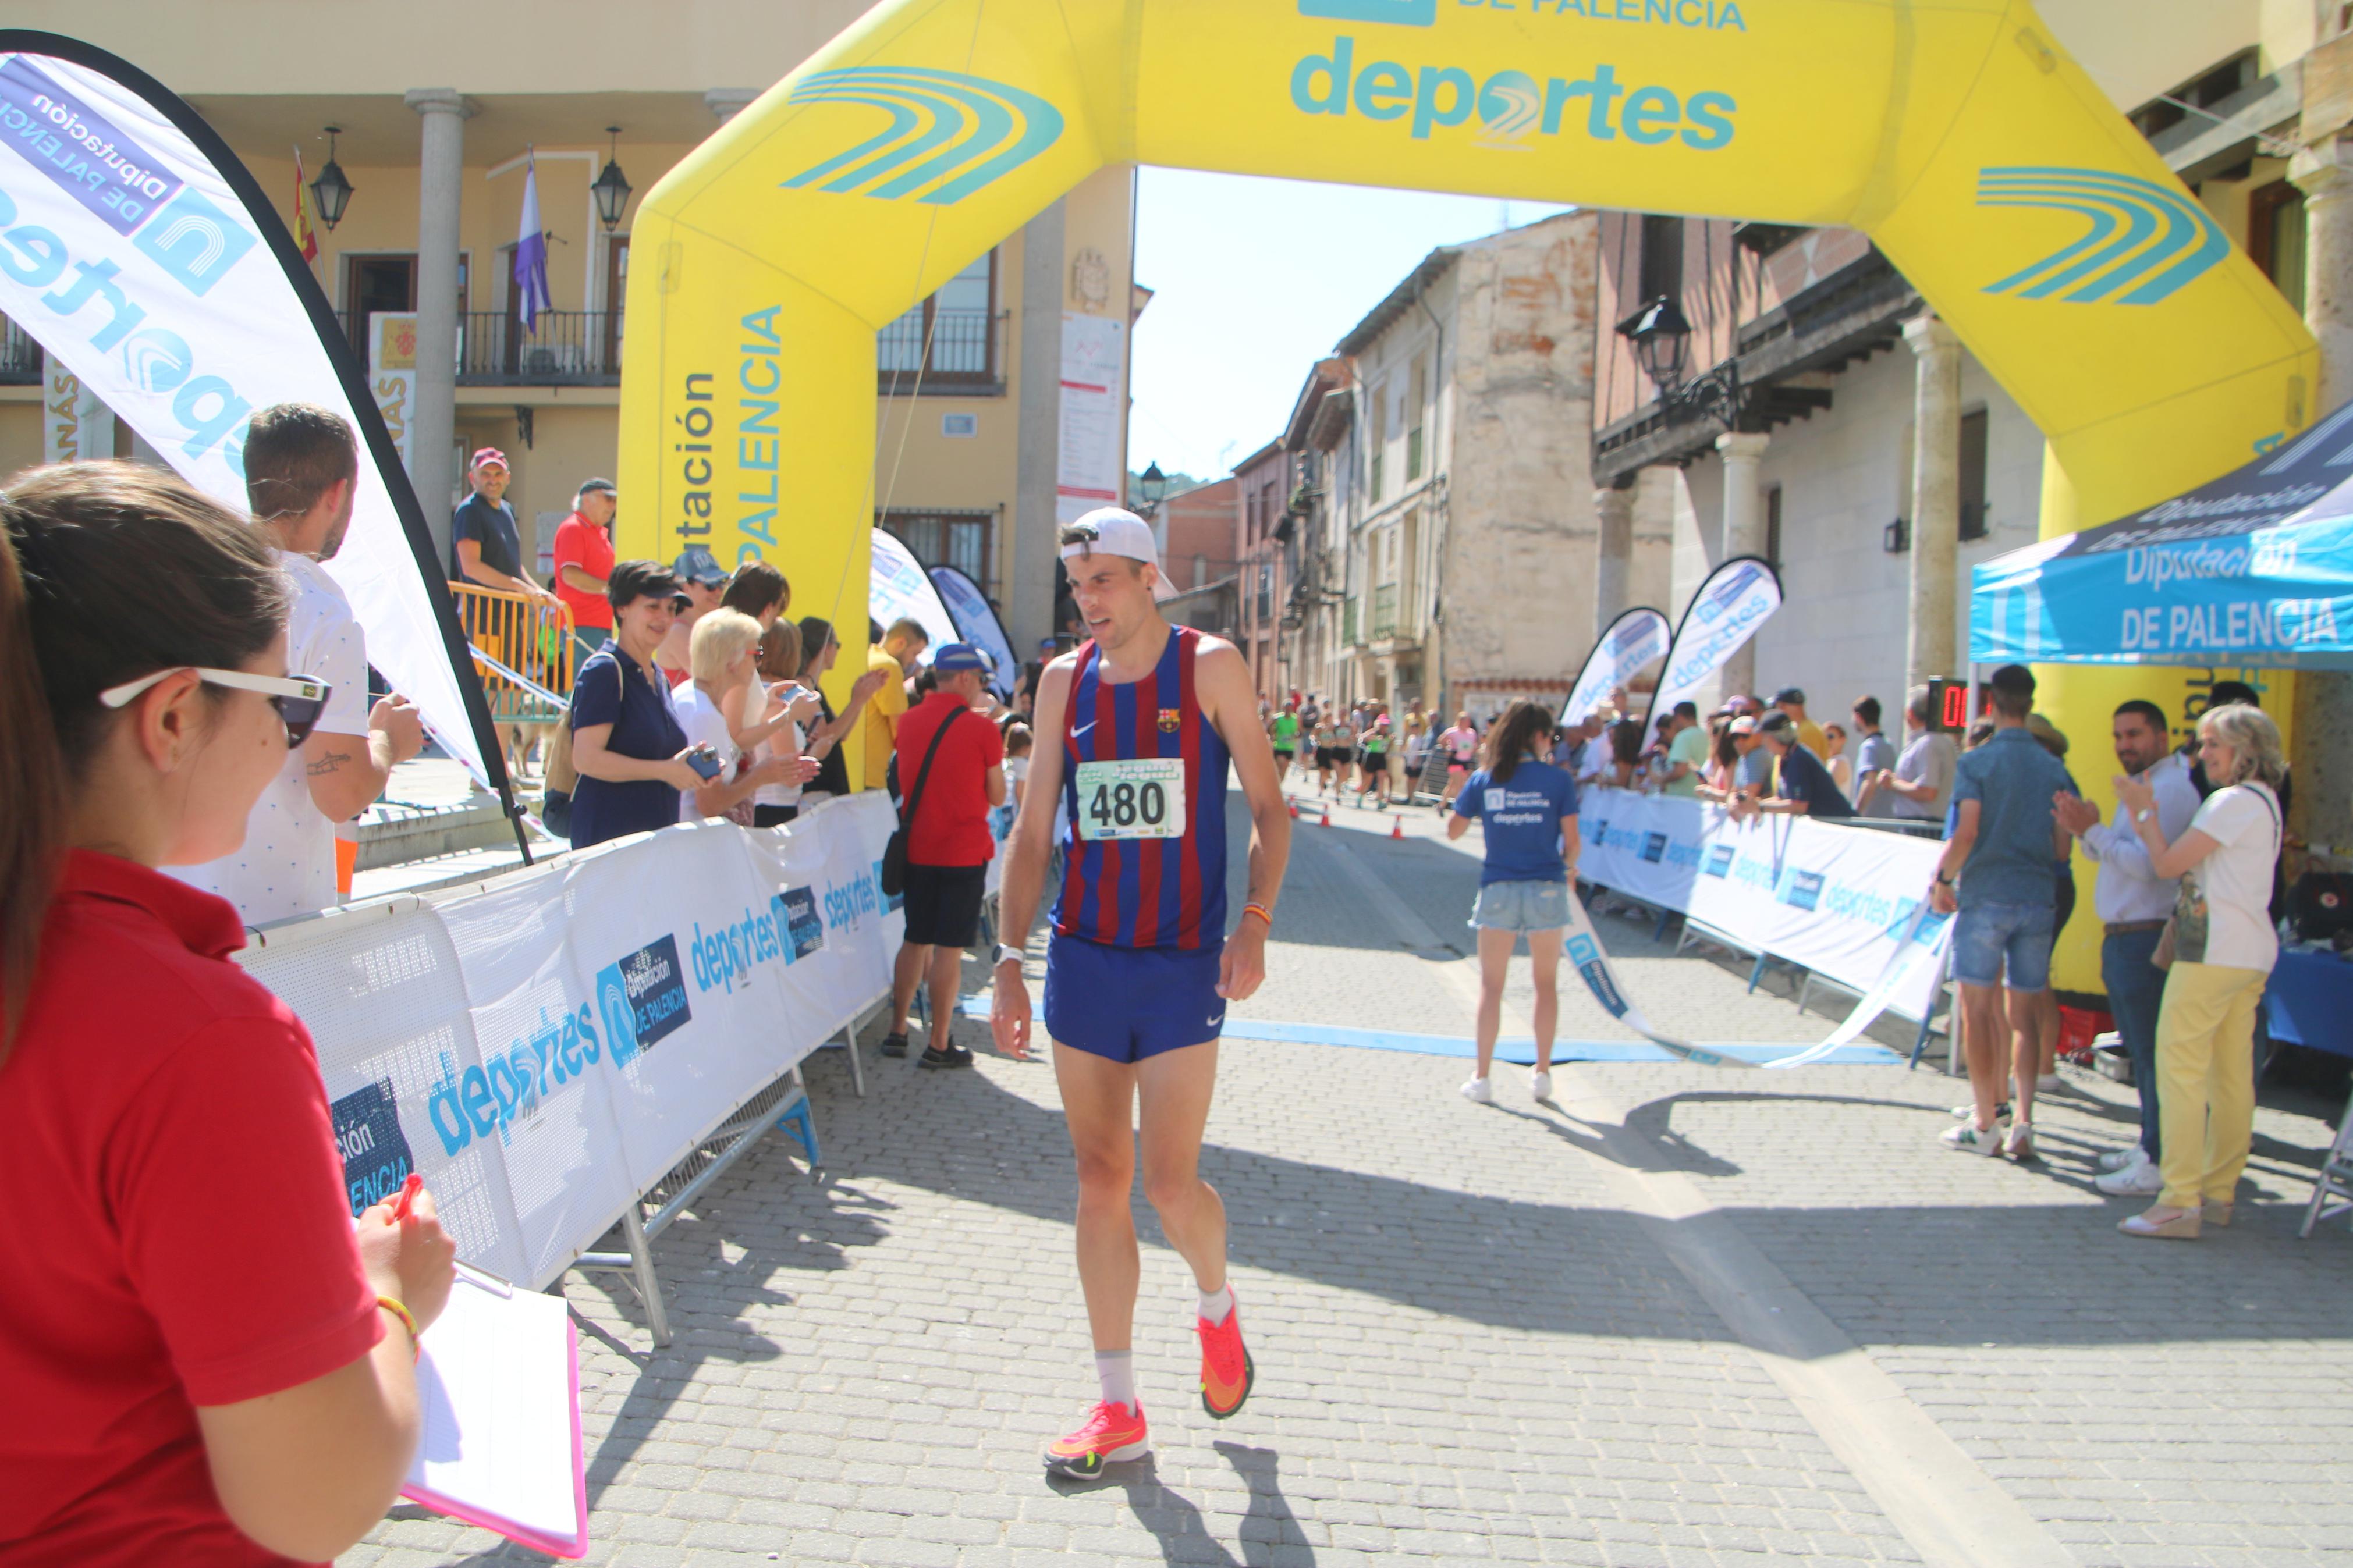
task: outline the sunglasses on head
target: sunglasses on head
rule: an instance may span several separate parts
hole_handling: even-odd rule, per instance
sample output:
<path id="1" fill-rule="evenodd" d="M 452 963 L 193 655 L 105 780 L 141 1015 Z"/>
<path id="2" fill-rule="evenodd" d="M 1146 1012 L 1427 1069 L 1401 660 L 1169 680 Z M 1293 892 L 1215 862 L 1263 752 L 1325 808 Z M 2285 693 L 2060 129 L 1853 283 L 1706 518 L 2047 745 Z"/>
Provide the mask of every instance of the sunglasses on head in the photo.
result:
<path id="1" fill-rule="evenodd" d="M 194 673 L 206 684 L 267 694 L 285 727 L 289 750 L 301 747 L 320 720 L 332 686 L 305 676 L 273 677 L 201 667 L 168 668 L 100 692 L 99 700 L 109 709 L 120 710 L 154 685 L 183 670 Z"/>

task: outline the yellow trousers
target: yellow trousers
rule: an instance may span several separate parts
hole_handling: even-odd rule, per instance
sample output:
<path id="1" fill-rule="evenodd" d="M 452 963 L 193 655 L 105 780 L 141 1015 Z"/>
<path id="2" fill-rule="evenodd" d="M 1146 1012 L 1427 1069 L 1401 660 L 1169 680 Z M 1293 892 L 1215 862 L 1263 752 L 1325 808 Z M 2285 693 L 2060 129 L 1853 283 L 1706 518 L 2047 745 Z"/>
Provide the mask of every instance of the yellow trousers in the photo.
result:
<path id="1" fill-rule="evenodd" d="M 2160 1205 L 2195 1210 L 2202 1202 L 2230 1203 L 2249 1155 L 2254 1100 L 2253 1043 L 2254 1015 L 2268 973 L 2250 968 L 2177 962 L 2168 973 L 2156 1037 L 2164 1184 Z"/>

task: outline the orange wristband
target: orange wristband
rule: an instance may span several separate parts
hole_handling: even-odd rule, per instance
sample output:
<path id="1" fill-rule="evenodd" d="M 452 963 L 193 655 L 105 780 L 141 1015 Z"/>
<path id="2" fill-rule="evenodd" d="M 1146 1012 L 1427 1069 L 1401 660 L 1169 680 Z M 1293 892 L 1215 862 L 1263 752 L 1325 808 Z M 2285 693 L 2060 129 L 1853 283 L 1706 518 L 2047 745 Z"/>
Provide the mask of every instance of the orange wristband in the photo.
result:
<path id="1" fill-rule="evenodd" d="M 1254 914 L 1262 920 L 1271 931 L 1273 921 L 1271 910 L 1265 905 L 1253 901 L 1245 904 L 1243 913 L 1246 917 Z"/>
<path id="2" fill-rule="evenodd" d="M 394 1314 L 403 1324 L 411 1339 L 413 1359 L 421 1352 L 421 1331 L 412 1312 L 403 1302 L 393 1297 L 379 1295 L 375 1300 L 378 1307 Z"/>

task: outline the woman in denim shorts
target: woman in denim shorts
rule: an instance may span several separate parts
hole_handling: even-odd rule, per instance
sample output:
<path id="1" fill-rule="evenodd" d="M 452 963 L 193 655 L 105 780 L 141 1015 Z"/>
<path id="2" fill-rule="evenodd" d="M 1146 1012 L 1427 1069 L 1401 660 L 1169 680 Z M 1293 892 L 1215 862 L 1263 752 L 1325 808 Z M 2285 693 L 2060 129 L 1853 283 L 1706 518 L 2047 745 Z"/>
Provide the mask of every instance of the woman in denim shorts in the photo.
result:
<path id="1" fill-rule="evenodd" d="M 1549 1067 L 1558 1016 L 1557 973 L 1579 846 L 1577 786 L 1568 772 L 1543 759 L 1549 744 L 1554 715 L 1534 702 L 1519 700 L 1490 730 L 1481 769 L 1471 774 L 1453 802 L 1446 827 L 1451 839 L 1460 839 L 1475 820 L 1483 826 L 1484 858 L 1480 889 L 1470 923 L 1477 929 L 1482 990 L 1476 1022 L 1476 1072 L 1460 1091 L 1476 1103 L 1492 1101 L 1490 1076 L 1509 960 L 1520 935 L 1528 941 L 1535 986 L 1535 1066 L 1530 1086 L 1534 1099 L 1546 1100 L 1551 1094 Z"/>

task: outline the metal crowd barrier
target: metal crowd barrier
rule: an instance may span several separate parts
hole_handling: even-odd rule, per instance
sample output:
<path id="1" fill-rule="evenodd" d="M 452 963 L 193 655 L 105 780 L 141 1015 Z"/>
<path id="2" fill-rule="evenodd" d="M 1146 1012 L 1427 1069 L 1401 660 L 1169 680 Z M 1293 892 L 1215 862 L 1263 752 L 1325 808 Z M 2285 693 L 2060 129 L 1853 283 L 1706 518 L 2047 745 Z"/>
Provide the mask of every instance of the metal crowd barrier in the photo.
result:
<path id="1" fill-rule="evenodd" d="M 549 701 L 549 695 L 566 700 L 572 688 L 576 646 L 572 611 L 566 605 L 454 581 L 449 586 L 462 628 L 478 653 L 477 665 L 492 720 L 496 723 L 549 723 L 561 718 L 565 703 Z"/>

